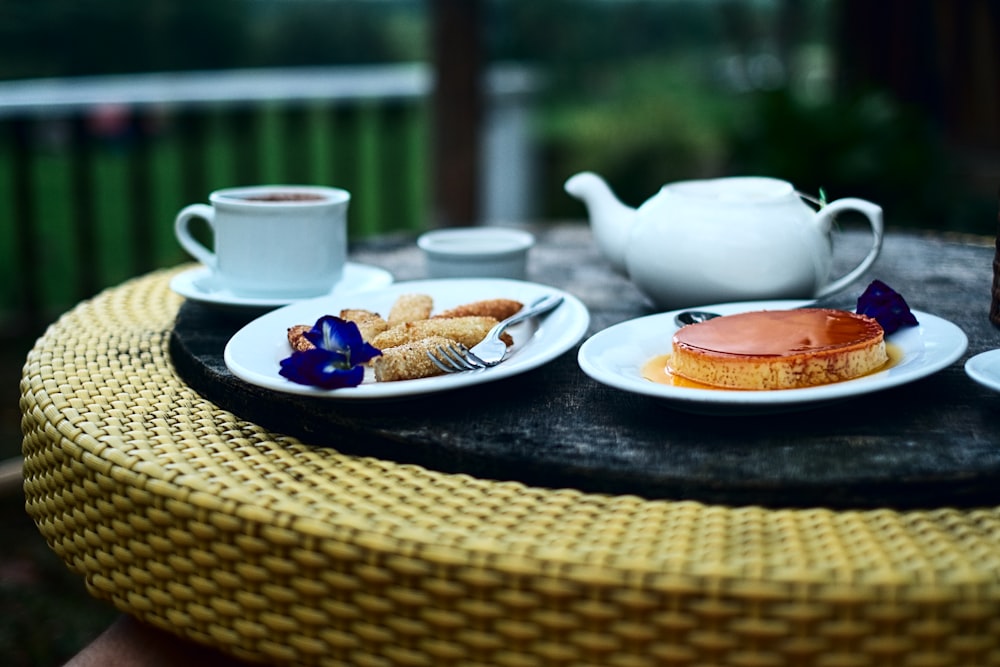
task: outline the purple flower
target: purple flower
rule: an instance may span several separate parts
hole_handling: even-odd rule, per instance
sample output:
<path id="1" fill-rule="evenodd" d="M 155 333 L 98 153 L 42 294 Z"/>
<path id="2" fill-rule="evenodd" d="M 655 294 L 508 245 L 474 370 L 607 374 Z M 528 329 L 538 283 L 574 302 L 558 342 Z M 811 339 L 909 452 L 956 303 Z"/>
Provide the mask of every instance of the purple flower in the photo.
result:
<path id="1" fill-rule="evenodd" d="M 903 297 L 883 282 L 875 280 L 868 286 L 863 294 L 858 298 L 856 312 L 876 319 L 883 328 L 886 334 L 890 334 L 905 326 L 917 326 L 918 322 L 912 313 Z"/>
<path id="2" fill-rule="evenodd" d="M 358 386 L 364 378 L 364 364 L 382 352 L 364 341 L 356 324 L 338 317 L 328 315 L 320 318 L 310 330 L 304 334 L 305 338 L 314 344 L 315 348 L 303 351 L 296 351 L 280 362 L 279 374 L 289 380 L 301 384 L 314 386 L 324 389 L 332 389 Z"/>

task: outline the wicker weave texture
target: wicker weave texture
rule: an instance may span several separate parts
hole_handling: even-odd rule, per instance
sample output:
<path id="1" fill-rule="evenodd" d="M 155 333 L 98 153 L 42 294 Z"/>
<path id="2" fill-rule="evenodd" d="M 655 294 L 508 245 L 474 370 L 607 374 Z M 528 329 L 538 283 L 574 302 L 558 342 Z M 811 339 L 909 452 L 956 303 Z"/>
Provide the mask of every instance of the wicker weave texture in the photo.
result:
<path id="1" fill-rule="evenodd" d="M 180 301 L 167 287 L 172 272 L 158 272 L 106 292 L 68 313 L 42 337 L 28 357 L 21 383 L 27 508 L 47 541 L 94 595 L 143 620 L 243 658 L 267 663 L 369 666 L 728 665 L 735 666 L 1000 665 L 1000 509 L 848 512 L 727 507 L 543 489 L 449 474 L 316 448 L 247 423 L 201 398 L 174 375 L 167 350 L 169 331 Z"/>

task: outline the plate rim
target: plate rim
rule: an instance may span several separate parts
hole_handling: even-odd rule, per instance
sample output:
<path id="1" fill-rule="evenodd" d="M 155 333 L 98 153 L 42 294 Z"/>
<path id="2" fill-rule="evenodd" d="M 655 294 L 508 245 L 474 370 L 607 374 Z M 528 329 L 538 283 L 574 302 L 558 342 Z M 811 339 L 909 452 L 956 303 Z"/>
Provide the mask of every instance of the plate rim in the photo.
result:
<path id="1" fill-rule="evenodd" d="M 448 279 L 421 279 L 395 282 L 380 288 L 339 295 L 327 295 L 287 305 L 256 318 L 239 329 L 227 342 L 223 355 L 225 365 L 233 375 L 250 384 L 281 393 L 338 401 L 366 401 L 420 397 L 469 386 L 491 382 L 525 373 L 549 362 L 571 349 L 585 336 L 590 324 L 590 312 L 580 299 L 557 287 L 528 281 L 493 278 L 452 278 Z M 329 390 L 293 383 L 278 375 L 276 363 L 273 374 L 260 374 L 239 362 L 238 347 L 258 328 L 273 327 L 279 338 L 291 320 L 296 318 L 297 311 L 313 311 L 318 319 L 321 310 L 331 310 L 323 304 L 331 300 L 365 298 L 438 288 L 445 285 L 452 288 L 520 290 L 526 299 L 544 293 L 558 293 L 564 301 L 541 322 L 531 339 L 541 330 L 552 330 L 550 349 L 536 350 L 531 356 L 519 358 L 515 356 L 498 366 L 482 372 L 477 371 L 403 381 L 362 385 L 358 387 Z M 561 329 L 552 324 L 552 317 L 561 313 L 566 320 Z M 336 308 L 363 307 L 363 304 L 345 302 L 336 304 Z M 470 294 L 469 302 L 476 297 Z"/>
<path id="2" fill-rule="evenodd" d="M 630 328 L 654 323 L 661 328 L 662 336 L 669 337 L 677 328 L 673 321 L 674 315 L 685 310 L 714 310 L 732 314 L 749 310 L 797 308 L 814 302 L 806 300 L 777 300 L 732 302 L 685 308 L 628 319 L 594 334 L 583 343 L 578 354 L 578 363 L 582 371 L 596 381 L 620 390 L 661 399 L 685 407 L 757 409 L 764 410 L 784 406 L 792 407 L 843 399 L 883 390 L 911 382 L 939 371 L 957 361 L 967 349 L 968 337 L 962 329 L 948 320 L 923 311 L 912 310 L 919 322 L 919 327 L 901 330 L 889 336 L 889 342 L 895 336 L 923 336 L 934 326 L 934 331 L 943 330 L 954 337 L 954 345 L 918 368 L 891 375 L 892 368 L 856 379 L 814 387 L 777 390 L 711 390 L 671 386 L 655 383 L 638 376 L 614 375 L 594 362 L 593 351 L 607 338 Z M 663 327 L 663 322 L 667 322 L 670 328 Z"/>
<path id="3" fill-rule="evenodd" d="M 989 389 L 1000 392 L 1000 377 L 992 377 L 985 373 L 983 368 L 984 362 L 993 357 L 1000 357 L 1000 349 L 990 349 L 979 353 L 969 358 L 964 365 L 964 369 L 967 375 L 973 380 L 979 384 Z"/>
<path id="4" fill-rule="evenodd" d="M 343 291 L 340 281 L 326 294 L 318 296 L 300 297 L 241 297 L 224 290 L 212 294 L 196 288 L 195 280 L 203 276 L 208 277 L 212 269 L 200 263 L 185 270 L 172 277 L 169 285 L 172 291 L 190 300 L 205 304 L 232 307 L 263 308 L 278 308 L 311 299 L 338 295 L 338 289 L 343 293 L 354 293 L 376 289 L 390 285 L 396 282 L 393 274 L 384 268 L 359 262 L 347 261 L 344 269 L 363 270 L 371 272 L 373 279 L 386 282 L 376 285 L 365 285 L 362 289 Z"/>

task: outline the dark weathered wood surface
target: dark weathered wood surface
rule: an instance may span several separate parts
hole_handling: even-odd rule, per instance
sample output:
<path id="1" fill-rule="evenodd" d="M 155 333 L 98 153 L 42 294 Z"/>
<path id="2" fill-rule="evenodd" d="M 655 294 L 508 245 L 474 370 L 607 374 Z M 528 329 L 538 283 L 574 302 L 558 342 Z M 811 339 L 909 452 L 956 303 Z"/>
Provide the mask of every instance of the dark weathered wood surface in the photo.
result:
<path id="1" fill-rule="evenodd" d="M 179 373 L 198 391 L 221 406 L 270 429 L 351 454 L 385 457 L 434 469 L 553 487 L 573 487 L 592 492 L 631 493 L 647 497 L 775 506 L 896 507 L 969 506 L 1000 503 L 1000 395 L 971 382 L 961 366 L 969 356 L 1000 345 L 1000 332 L 989 323 L 993 248 L 989 239 L 950 239 L 911 234 L 889 234 L 875 268 L 848 291 L 860 292 L 871 278 L 880 278 L 904 294 L 912 307 L 951 320 L 969 334 L 969 349 L 959 362 L 937 374 L 902 387 L 809 410 L 784 414 L 743 417 L 707 417 L 672 410 L 668 403 L 607 388 L 587 378 L 577 366 L 576 349 L 531 373 L 470 389 L 418 399 L 358 405 L 297 397 L 256 389 L 234 378 L 223 365 L 224 342 L 247 320 L 187 302 L 179 312 L 171 348 Z M 655 312 L 629 281 L 612 273 L 596 252 L 588 227 L 576 223 L 532 227 L 539 240 L 529 262 L 530 279 L 551 284 L 577 295 L 592 311 L 590 334 L 627 319 Z M 425 277 L 421 259 L 410 238 L 381 239 L 353 248 L 351 259 L 386 267 L 400 280 Z M 845 232 L 838 240 L 838 263 L 861 255 L 869 240 L 862 232 Z"/>

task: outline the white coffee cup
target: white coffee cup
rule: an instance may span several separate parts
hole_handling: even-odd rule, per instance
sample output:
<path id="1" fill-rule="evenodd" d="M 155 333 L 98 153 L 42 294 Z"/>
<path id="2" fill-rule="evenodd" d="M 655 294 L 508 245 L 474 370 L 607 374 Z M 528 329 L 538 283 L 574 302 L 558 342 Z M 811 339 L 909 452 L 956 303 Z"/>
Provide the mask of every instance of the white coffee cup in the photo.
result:
<path id="1" fill-rule="evenodd" d="M 209 195 L 210 204 L 192 204 L 181 210 L 175 220 L 175 234 L 182 247 L 211 270 L 222 287 L 239 296 L 256 297 L 304 297 L 327 294 L 342 277 L 347 251 L 347 213 L 351 193 L 332 187 L 288 185 L 262 185 L 216 190 Z M 212 231 L 213 249 L 208 248 L 192 235 L 191 223 L 202 219 Z"/>

